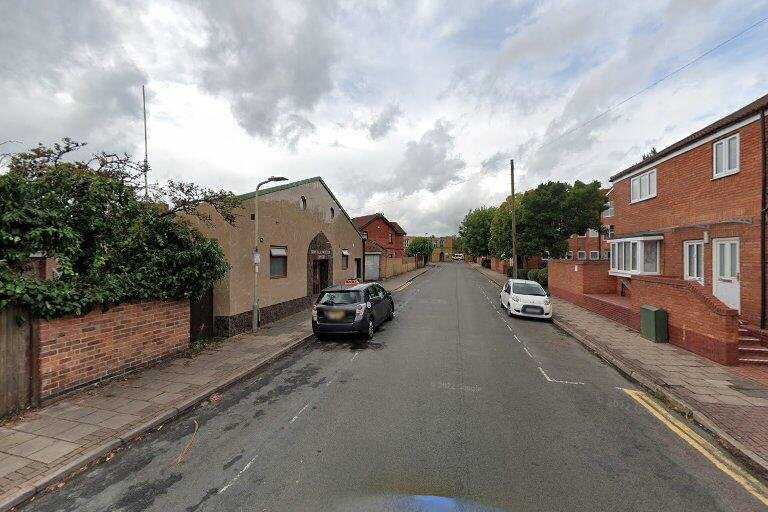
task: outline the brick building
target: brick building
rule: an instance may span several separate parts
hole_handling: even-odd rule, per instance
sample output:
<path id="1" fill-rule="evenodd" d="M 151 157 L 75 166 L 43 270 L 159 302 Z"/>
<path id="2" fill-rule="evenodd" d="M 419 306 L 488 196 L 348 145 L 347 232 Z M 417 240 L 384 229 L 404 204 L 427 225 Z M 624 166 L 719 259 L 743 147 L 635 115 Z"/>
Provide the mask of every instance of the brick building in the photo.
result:
<path id="1" fill-rule="evenodd" d="M 381 213 L 377 213 L 353 218 L 355 224 L 365 240 L 365 279 L 373 281 L 388 277 L 388 268 L 393 261 L 386 260 L 398 260 L 402 262 L 405 255 L 404 237 L 406 233 L 398 223 L 389 220 Z"/>
<path id="2" fill-rule="evenodd" d="M 582 265 L 559 263 L 549 276 L 553 293 L 577 301 L 591 301 L 592 305 L 622 316 L 627 324 L 635 326 L 640 305 L 658 306 L 668 310 L 671 342 L 727 364 L 768 362 L 768 349 L 763 346 L 766 307 L 765 292 L 766 281 L 765 246 L 766 137 L 765 118 L 768 99 L 767 95 L 613 176 L 609 207 L 611 214 L 610 260 L 595 271 Z M 584 279 L 591 279 L 588 291 L 584 291 Z"/>

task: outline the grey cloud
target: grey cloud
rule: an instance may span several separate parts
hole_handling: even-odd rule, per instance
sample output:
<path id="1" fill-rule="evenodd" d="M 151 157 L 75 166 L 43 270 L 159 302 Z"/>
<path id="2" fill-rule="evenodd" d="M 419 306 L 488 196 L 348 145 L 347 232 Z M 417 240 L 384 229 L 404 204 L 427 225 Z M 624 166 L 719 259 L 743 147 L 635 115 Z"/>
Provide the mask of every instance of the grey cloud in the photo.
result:
<path id="1" fill-rule="evenodd" d="M 377 116 L 372 121 L 368 127 L 369 135 L 372 140 L 379 140 L 385 137 L 395 126 L 397 122 L 402 116 L 403 112 L 399 105 L 395 104 L 391 104 Z"/>
<path id="2" fill-rule="evenodd" d="M 459 179 L 459 173 L 466 168 L 466 162 L 459 156 L 454 154 L 455 139 L 451 132 L 452 126 L 448 121 L 438 120 L 432 129 L 426 131 L 418 141 L 411 141 L 407 144 L 402 161 L 397 167 L 389 182 L 392 190 L 403 192 L 425 189 L 432 192 L 436 192 Z"/>
<path id="3" fill-rule="evenodd" d="M 69 2 L 28 1 L 4 6 L 0 20 L 0 97 L 4 97 L 2 133 L 10 137 L 22 139 L 27 146 L 50 141 L 66 136 L 90 142 L 93 150 L 105 148 L 124 150 L 133 150 L 132 141 L 139 139 L 135 124 L 141 118 L 139 86 L 147 81 L 147 74 L 127 53 L 120 40 L 121 20 L 102 2 L 81 0 Z"/>
<path id="4" fill-rule="evenodd" d="M 336 8 L 332 1 L 322 1 L 301 3 L 272 0 L 243 1 L 201 4 L 200 9 L 208 25 L 208 41 L 200 53 L 202 64 L 201 86 L 209 92 L 227 99 L 238 122 L 248 133 L 268 139 L 283 141 L 294 148 L 299 139 L 313 131 L 306 117 L 333 88 L 332 69 L 337 59 L 336 43 L 333 31 Z"/>
<path id="5" fill-rule="evenodd" d="M 481 162 L 481 170 L 484 172 L 489 172 L 494 173 L 509 167 L 509 161 L 512 157 L 512 153 L 508 151 L 499 151 Z"/>

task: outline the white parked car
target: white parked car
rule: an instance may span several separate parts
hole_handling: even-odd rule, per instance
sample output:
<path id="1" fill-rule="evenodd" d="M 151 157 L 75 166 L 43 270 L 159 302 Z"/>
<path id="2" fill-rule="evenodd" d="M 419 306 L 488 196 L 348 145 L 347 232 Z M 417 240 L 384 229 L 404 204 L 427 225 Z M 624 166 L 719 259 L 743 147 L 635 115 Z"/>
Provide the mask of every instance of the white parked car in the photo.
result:
<path id="1" fill-rule="evenodd" d="M 452 257 L 454 261 L 455 260 L 463 260 L 464 258 L 462 253 L 454 253 Z"/>
<path id="2" fill-rule="evenodd" d="M 501 306 L 505 308 L 510 315 L 550 319 L 552 316 L 552 307 L 551 300 L 547 293 L 540 284 L 534 281 L 517 279 L 509 279 L 500 293 L 500 300 Z"/>

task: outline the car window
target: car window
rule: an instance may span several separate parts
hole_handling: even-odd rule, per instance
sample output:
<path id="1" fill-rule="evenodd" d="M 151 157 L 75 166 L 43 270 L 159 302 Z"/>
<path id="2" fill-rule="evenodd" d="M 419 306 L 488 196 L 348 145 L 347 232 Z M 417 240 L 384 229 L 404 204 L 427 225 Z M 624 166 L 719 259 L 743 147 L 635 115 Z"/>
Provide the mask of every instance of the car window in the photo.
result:
<path id="1" fill-rule="evenodd" d="M 371 296 L 372 299 L 376 299 L 381 298 L 381 294 L 377 285 L 373 285 L 369 288 Z"/>
<path id="2" fill-rule="evenodd" d="M 510 292 L 510 284 L 508 281 L 505 285 L 503 292 L 508 293 Z"/>
<path id="3" fill-rule="evenodd" d="M 514 283 L 512 289 L 515 294 L 525 295 L 542 296 L 546 296 L 546 291 L 537 283 Z"/>
<path id="4" fill-rule="evenodd" d="M 341 291 L 325 292 L 319 297 L 318 304 L 327 305 L 340 305 L 355 304 L 360 302 L 360 295 L 359 291 L 351 290 L 345 290 Z"/>

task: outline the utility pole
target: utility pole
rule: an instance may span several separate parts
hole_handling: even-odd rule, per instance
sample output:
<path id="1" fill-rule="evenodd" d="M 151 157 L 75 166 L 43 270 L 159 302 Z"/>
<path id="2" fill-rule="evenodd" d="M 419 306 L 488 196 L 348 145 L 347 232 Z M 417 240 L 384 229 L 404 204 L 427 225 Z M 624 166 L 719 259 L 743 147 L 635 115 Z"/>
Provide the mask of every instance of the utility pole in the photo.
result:
<path id="1" fill-rule="evenodd" d="M 518 267 L 516 245 L 516 210 L 514 172 L 514 160 L 510 158 L 511 195 L 511 209 L 512 231 L 512 265 L 513 269 L 512 276 L 516 280 L 518 276 Z"/>
<path id="2" fill-rule="evenodd" d="M 142 95 L 143 111 L 144 133 L 145 150 L 144 167 L 144 182 L 145 200 L 148 199 L 148 148 L 147 125 L 146 108 L 145 87 L 146 86 L 142 85 Z"/>

